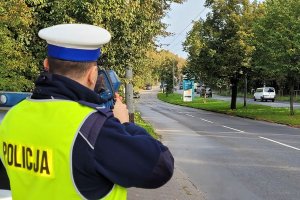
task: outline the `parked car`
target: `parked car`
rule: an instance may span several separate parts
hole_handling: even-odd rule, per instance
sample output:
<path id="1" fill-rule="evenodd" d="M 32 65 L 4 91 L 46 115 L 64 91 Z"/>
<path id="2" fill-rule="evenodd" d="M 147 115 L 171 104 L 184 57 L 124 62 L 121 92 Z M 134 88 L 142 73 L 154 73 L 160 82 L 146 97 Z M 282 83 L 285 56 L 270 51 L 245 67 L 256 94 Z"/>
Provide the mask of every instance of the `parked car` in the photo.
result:
<path id="1" fill-rule="evenodd" d="M 206 97 L 211 98 L 212 98 L 212 89 L 208 87 L 206 89 Z"/>
<path id="2" fill-rule="evenodd" d="M 179 90 L 182 90 L 183 89 L 183 85 L 182 81 L 179 85 Z"/>
<path id="3" fill-rule="evenodd" d="M 211 98 L 212 96 L 212 89 L 210 87 L 206 87 L 202 86 L 201 87 L 197 87 L 196 93 L 199 94 L 200 94 L 200 96 L 204 97 L 205 94 L 206 96 L 206 98 Z"/>
<path id="4" fill-rule="evenodd" d="M 193 90 L 197 93 L 195 94 L 200 94 L 202 89 L 204 89 L 204 87 L 199 85 L 197 85 L 194 89 L 196 90 Z"/>
<path id="5" fill-rule="evenodd" d="M 194 82 L 194 92 L 197 92 L 197 88 L 201 87 L 200 83 L 196 82 L 195 84 Z"/>
<path id="6" fill-rule="evenodd" d="M 150 84 L 146 84 L 145 89 L 146 90 L 152 90 L 152 85 Z"/>
<path id="7" fill-rule="evenodd" d="M 138 92 L 133 92 L 133 98 L 140 98 L 140 93 Z"/>
<path id="8" fill-rule="evenodd" d="M 26 98 L 27 97 L 31 95 L 31 93 L 25 92 L 14 92 L 0 91 L 0 107 L 11 107 L 15 105 Z"/>
<path id="9" fill-rule="evenodd" d="M 271 100 L 273 102 L 275 101 L 276 93 L 274 88 L 272 87 L 261 87 L 263 88 L 258 88 L 255 90 L 254 97 L 253 96 L 254 101 L 258 100 L 265 101 Z"/>
<path id="10" fill-rule="evenodd" d="M 167 86 L 167 85 L 168 84 L 164 83 L 160 85 L 160 89 L 162 90 L 166 90 Z"/>

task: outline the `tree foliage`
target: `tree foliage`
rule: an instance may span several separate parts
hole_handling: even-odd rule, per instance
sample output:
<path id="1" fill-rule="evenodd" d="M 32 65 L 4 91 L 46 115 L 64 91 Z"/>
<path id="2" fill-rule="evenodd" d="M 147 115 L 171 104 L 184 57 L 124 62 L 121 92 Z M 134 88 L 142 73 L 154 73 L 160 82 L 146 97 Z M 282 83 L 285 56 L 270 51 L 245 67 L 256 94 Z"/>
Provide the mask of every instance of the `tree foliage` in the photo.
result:
<path id="1" fill-rule="evenodd" d="M 219 84 L 230 80 L 232 90 L 231 109 L 236 109 L 237 84 L 241 77 L 241 72 L 248 71 L 252 63 L 252 55 L 255 47 L 250 42 L 254 36 L 252 32 L 252 23 L 255 16 L 256 3 L 251 4 L 248 0 L 207 0 L 205 5 L 212 10 L 208 14 L 206 20 L 202 20 L 195 22 L 193 28 L 189 33 L 187 39 L 184 44 L 186 50 L 189 54 L 188 65 L 195 74 L 195 77 L 199 77 L 203 80 L 212 83 Z"/>
<path id="2" fill-rule="evenodd" d="M 1 70 L 1 80 L 14 80 L 21 87 L 10 87 L 7 81 L 1 81 L 0 90 L 30 90 L 33 81 L 38 71 L 37 66 L 42 70 L 42 62 L 46 55 L 45 49 L 46 43 L 37 36 L 38 31 L 43 28 L 58 24 L 67 23 L 84 23 L 96 25 L 106 28 L 112 35 L 112 41 L 103 47 L 102 51 L 105 55 L 102 61 L 103 67 L 113 69 L 122 77 L 124 76 L 126 67 L 132 67 L 134 72 L 138 75 L 140 71 L 152 71 L 145 68 L 148 61 L 146 57 L 149 51 L 155 51 L 154 39 L 159 35 L 166 35 L 165 29 L 166 25 L 160 21 L 165 15 L 172 2 L 180 3 L 184 0 L 96 0 L 92 1 L 88 0 L 62 0 L 58 1 L 48 0 L 8 0 L 0 2 L 0 11 L 1 23 L 0 31 L 2 44 L 6 44 L 0 49 L 0 67 L 6 66 L 7 71 Z M 11 55 L 12 59 L 7 59 L 6 55 L 9 50 Z M 22 63 L 18 65 L 19 70 L 12 70 L 17 66 L 15 62 Z M 137 76 L 136 80 L 143 80 Z"/>
<path id="3" fill-rule="evenodd" d="M 181 79 L 180 75 L 183 73 L 181 72 L 184 67 L 186 63 L 185 60 L 172 53 L 168 51 L 160 51 L 158 54 L 159 58 L 160 57 L 159 61 L 160 63 L 158 68 L 159 77 L 162 84 L 167 84 L 166 89 L 166 94 L 172 93 L 174 88 L 176 85 L 179 79 Z"/>
<path id="4" fill-rule="evenodd" d="M 255 27 L 256 43 L 256 64 L 270 73 L 277 77 L 283 76 L 287 81 L 290 88 L 290 96 L 291 102 L 290 106 L 291 114 L 294 115 L 293 106 L 293 93 L 295 84 L 299 82 L 300 72 L 300 36 L 299 32 L 300 28 L 300 1 L 296 0 L 267 0 L 265 3 L 264 15 L 258 19 Z"/>
<path id="5" fill-rule="evenodd" d="M 25 91 L 31 89 L 33 85 L 32 80 L 36 75 L 37 71 L 37 66 L 32 63 L 33 58 L 27 50 L 26 46 L 29 42 L 28 37 L 30 34 L 30 27 L 32 23 L 31 17 L 31 13 L 29 9 L 24 2 L 20 0 L 14 1 L 0 1 L 0 41 L 1 45 L 0 50 L 0 90 Z"/>
<path id="6" fill-rule="evenodd" d="M 181 78 L 182 70 L 183 68 L 186 64 L 186 60 L 168 51 L 163 50 L 161 51 L 154 51 L 154 50 L 148 52 L 143 63 L 144 67 L 136 71 L 136 76 L 139 80 L 134 82 L 142 84 L 138 86 L 142 86 L 146 83 L 154 84 L 159 82 L 164 83 L 162 82 L 167 83 L 168 81 L 168 92 L 172 93 L 173 85 L 173 75 L 174 77 L 174 82 L 175 86 L 177 83 Z"/>

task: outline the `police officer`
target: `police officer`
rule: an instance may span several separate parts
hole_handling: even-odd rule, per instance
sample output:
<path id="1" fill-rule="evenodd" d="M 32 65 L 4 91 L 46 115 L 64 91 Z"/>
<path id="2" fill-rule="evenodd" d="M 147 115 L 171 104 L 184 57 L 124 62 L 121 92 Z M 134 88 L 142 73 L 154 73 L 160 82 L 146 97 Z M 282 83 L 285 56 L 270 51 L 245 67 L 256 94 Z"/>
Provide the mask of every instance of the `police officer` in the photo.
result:
<path id="1" fill-rule="evenodd" d="M 117 95 L 114 110 L 101 109 L 97 107 L 102 103 L 100 98 L 94 91 L 98 73 L 96 62 L 100 55 L 100 47 L 109 41 L 111 36 L 106 30 L 95 26 L 83 24 L 64 24 L 43 29 L 39 32 L 39 36 L 48 42 L 48 56 L 43 63 L 47 73 L 42 73 L 37 80 L 31 98 L 24 100 L 9 111 L 4 118 L 0 127 L 0 156 L 8 175 L 13 199 L 52 199 L 90 199 L 121 200 L 126 199 L 126 188 L 130 187 L 149 188 L 156 188 L 165 184 L 173 175 L 174 160 L 167 147 L 153 138 L 142 128 L 133 123 L 129 123 L 127 108 Z"/>

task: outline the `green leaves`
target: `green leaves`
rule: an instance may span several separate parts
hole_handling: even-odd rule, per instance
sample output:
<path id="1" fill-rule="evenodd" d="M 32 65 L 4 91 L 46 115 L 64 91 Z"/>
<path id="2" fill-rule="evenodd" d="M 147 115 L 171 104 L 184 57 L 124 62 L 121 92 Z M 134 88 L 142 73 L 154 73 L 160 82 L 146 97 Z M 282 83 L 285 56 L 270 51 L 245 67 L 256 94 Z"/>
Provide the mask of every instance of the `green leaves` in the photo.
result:
<path id="1" fill-rule="evenodd" d="M 212 10 L 207 16 L 207 20 L 201 20 L 195 23 L 184 44 L 185 50 L 189 53 L 188 66 L 191 71 L 202 80 L 207 81 L 211 84 L 217 83 L 219 79 L 230 81 L 232 87 L 241 77 L 241 71 L 252 74 L 254 76 L 249 78 L 256 81 L 261 84 L 267 80 L 274 80 L 280 88 L 289 83 L 290 87 L 290 91 L 293 91 L 294 84 L 299 82 L 300 76 L 300 11 L 300 1 L 296 0 L 267 0 L 263 3 L 251 3 L 247 0 L 207 0 L 205 5 Z"/>
<path id="2" fill-rule="evenodd" d="M 37 67 L 32 62 L 33 58 L 30 53 L 26 53 L 26 45 L 29 43 L 28 38 L 30 38 L 30 26 L 32 25 L 33 21 L 31 17 L 32 16 L 30 10 L 27 6 L 23 1 L 18 0 L 16 1 L 0 1 L 0 41 L 1 45 L 0 50 L 0 90 L 23 91 L 28 91 L 33 88 L 32 78 L 36 76 L 37 72 Z"/>
<path id="3" fill-rule="evenodd" d="M 58 1 L 48 0 L 7 0 L 0 2 L 0 42 L 3 44 L 0 50 L 0 76 L 2 83 L 0 86 L 0 90 L 9 89 L 18 91 L 29 90 L 32 88 L 32 84 L 38 72 L 38 66 L 42 67 L 42 62 L 46 56 L 46 43 L 37 36 L 38 31 L 43 28 L 62 23 L 84 23 L 97 25 L 105 28 L 111 32 L 112 36 L 112 41 L 107 45 L 103 47 L 102 52 L 107 55 L 107 60 L 104 64 L 105 68 L 115 69 L 121 78 L 125 73 L 125 68 L 131 66 L 138 76 L 143 76 L 142 72 L 146 72 L 151 76 L 153 67 L 146 58 L 148 52 L 155 50 L 154 40 L 156 36 L 166 34 L 165 30 L 166 26 L 161 21 L 170 5 L 173 1 L 181 4 L 182 0 L 145 0 L 141 1 L 111 0 L 62 0 Z M 7 80 L 15 80 L 18 86 L 10 87 Z M 137 77 L 135 79 L 140 81 L 139 85 L 143 85 L 143 78 Z"/>
<path id="4" fill-rule="evenodd" d="M 257 5 L 254 3 L 250 5 L 249 0 L 217 0 L 211 1 L 207 0 L 205 6 L 211 9 L 207 16 L 206 20 L 202 20 L 195 22 L 193 28 L 189 33 L 187 39 L 184 44 L 185 46 L 185 50 L 189 53 L 188 66 L 194 73 L 194 77 L 200 81 L 205 82 L 211 85 L 216 85 L 220 86 L 220 82 L 230 81 L 233 90 L 237 89 L 236 85 L 241 77 L 239 71 L 248 71 L 252 64 L 252 55 L 255 49 L 255 48 L 251 42 L 254 37 L 252 30 L 253 19 L 254 19 L 256 12 L 255 12 Z M 232 103 L 232 108 L 235 108 L 235 102 Z M 236 100 L 236 96 L 232 96 L 232 100 Z M 232 91 L 232 94 L 236 94 L 236 91 Z"/>
<path id="5" fill-rule="evenodd" d="M 255 55 L 257 65 L 260 66 L 272 76 L 276 78 L 278 85 L 282 82 L 288 83 L 290 94 L 290 107 L 291 115 L 293 115 L 293 94 L 294 86 L 299 83 L 300 75 L 300 36 L 299 32 L 300 28 L 300 15 L 299 11 L 300 7 L 300 2 L 297 0 L 289 0 L 285 1 L 281 0 L 267 0 L 265 4 L 266 5 L 264 10 L 265 14 L 258 19 L 256 23 L 255 30 L 256 40 L 255 42 L 257 51 Z"/>
<path id="6" fill-rule="evenodd" d="M 298 77 L 300 73 L 300 59 L 297 58 L 300 54 L 300 38 L 299 33 L 300 27 L 299 16 L 300 18 L 299 10 L 295 10 L 300 7 L 300 2 L 296 0 L 290 0 L 286 1 L 278 0 L 273 1 L 266 1 L 266 8 L 264 17 L 261 17 L 257 22 L 255 32 L 257 36 L 257 48 L 260 52 L 264 51 L 264 55 L 257 55 L 258 63 L 262 65 L 267 65 L 272 64 L 276 67 L 280 69 L 281 73 L 287 74 L 292 71 Z M 265 59 L 267 56 L 269 59 Z"/>

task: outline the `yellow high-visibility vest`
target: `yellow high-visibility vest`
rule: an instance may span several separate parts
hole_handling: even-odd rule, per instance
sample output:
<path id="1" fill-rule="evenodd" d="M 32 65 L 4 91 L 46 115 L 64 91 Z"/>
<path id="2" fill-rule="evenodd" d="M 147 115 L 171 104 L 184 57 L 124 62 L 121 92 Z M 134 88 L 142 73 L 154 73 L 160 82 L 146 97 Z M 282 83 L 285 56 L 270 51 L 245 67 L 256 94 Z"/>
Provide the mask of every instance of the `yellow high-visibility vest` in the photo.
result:
<path id="1" fill-rule="evenodd" d="M 4 118 L 0 126 L 0 157 L 7 171 L 10 181 L 13 199 L 19 200 L 54 200 L 85 199 L 79 192 L 76 187 L 73 179 L 72 168 L 72 152 L 74 142 L 82 125 L 86 118 L 96 111 L 92 108 L 80 104 L 76 102 L 64 100 L 24 100 L 9 111 Z M 127 189 L 115 184 L 113 188 L 103 199 L 106 200 L 125 200 L 127 195 Z"/>

